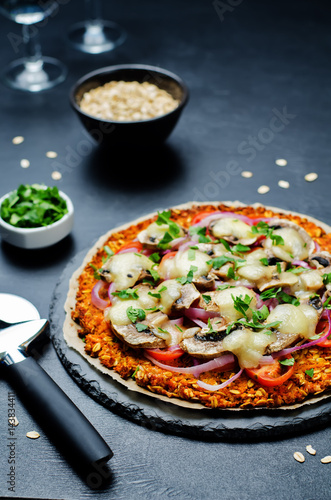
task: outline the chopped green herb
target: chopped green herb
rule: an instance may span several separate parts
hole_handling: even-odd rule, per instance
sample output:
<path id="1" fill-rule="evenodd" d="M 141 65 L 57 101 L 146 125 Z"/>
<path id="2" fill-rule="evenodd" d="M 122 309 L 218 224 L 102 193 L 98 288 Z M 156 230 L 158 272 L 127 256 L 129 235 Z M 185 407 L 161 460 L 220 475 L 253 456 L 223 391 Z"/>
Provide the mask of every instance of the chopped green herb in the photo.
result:
<path id="1" fill-rule="evenodd" d="M 239 243 L 232 247 L 232 252 L 241 253 L 247 252 L 251 250 L 250 247 Z"/>
<path id="2" fill-rule="evenodd" d="M 94 265 L 90 263 L 90 267 L 94 270 L 94 278 L 98 280 L 99 280 L 101 276 L 100 275 L 101 269 L 99 269 Z"/>
<path id="3" fill-rule="evenodd" d="M 212 241 L 206 234 L 207 228 L 205 227 L 193 227 L 193 226 L 189 228 L 189 233 L 191 236 L 197 234 L 199 237 L 199 243 L 207 243 Z"/>
<path id="4" fill-rule="evenodd" d="M 211 300 L 211 299 L 210 295 L 206 295 L 202 294 L 202 296 L 203 300 L 207 303 L 205 304 L 209 304 Z"/>
<path id="5" fill-rule="evenodd" d="M 235 288 L 235 286 L 234 285 L 224 284 L 225 285 L 221 285 L 217 287 L 217 290 L 221 290 L 220 291 L 230 288 Z"/>
<path id="6" fill-rule="evenodd" d="M 262 292 L 260 296 L 261 300 L 266 300 L 272 298 L 276 298 L 281 301 L 285 303 L 289 303 L 293 305 L 298 306 L 300 305 L 300 301 L 295 297 L 288 294 L 283 291 L 281 287 L 278 288 L 274 287 Z"/>
<path id="7" fill-rule="evenodd" d="M 139 308 L 134 308 L 131 306 L 127 308 L 126 312 L 129 319 L 135 324 L 138 319 L 142 321 L 143 320 L 146 318 L 146 314 L 144 310 Z"/>
<path id="8" fill-rule="evenodd" d="M 236 297 L 232 294 L 231 295 L 232 299 L 234 303 L 234 308 L 239 312 L 247 319 L 247 312 L 250 307 L 249 307 L 251 302 L 253 298 L 246 294 L 244 298 L 242 298 L 242 294 Z"/>
<path id="9" fill-rule="evenodd" d="M 141 332 L 149 329 L 148 325 L 146 325 L 142 323 L 136 323 L 135 326 L 138 332 Z"/>
<path id="10" fill-rule="evenodd" d="M 331 283 L 331 273 L 326 273 L 322 275 L 323 280 L 323 284 L 326 285 Z"/>
<path id="11" fill-rule="evenodd" d="M 188 253 L 188 260 L 193 261 L 195 260 L 195 250 L 191 248 L 189 248 Z"/>
<path id="12" fill-rule="evenodd" d="M 157 246 L 162 249 L 165 249 L 169 248 L 169 243 L 174 239 L 168 231 L 166 231 L 163 237 L 160 241 Z"/>
<path id="13" fill-rule="evenodd" d="M 107 255 L 102 257 L 102 262 L 105 263 L 110 257 L 114 255 L 114 253 L 108 246 L 104 246 L 103 248 L 106 253 L 106 254 Z"/>
<path id="14" fill-rule="evenodd" d="M 48 226 L 61 219 L 68 211 L 66 201 L 60 195 L 57 187 L 47 187 L 39 184 L 25 185 L 21 184 L 16 191 L 14 191 L 1 203 L 1 217 L 4 221 L 13 226 L 23 228 L 31 228 Z"/>
<path id="15" fill-rule="evenodd" d="M 285 244 L 284 240 L 280 235 L 276 235 L 271 233 L 270 236 L 269 236 L 272 241 L 272 245 L 278 246 L 281 245 L 283 246 Z"/>
<path id="16" fill-rule="evenodd" d="M 305 374 L 312 378 L 314 374 L 314 369 L 313 368 L 305 370 Z"/>
<path id="17" fill-rule="evenodd" d="M 291 358 L 287 358 L 283 360 L 279 360 L 279 363 L 285 366 L 293 366 L 295 362 L 294 358 L 292 356 Z"/>
<path id="18" fill-rule="evenodd" d="M 272 240 L 272 244 L 275 245 L 284 245 L 285 243 L 283 239 L 280 235 L 277 235 L 273 234 L 273 228 L 270 228 L 266 222 L 262 221 L 251 227 L 251 230 L 253 234 L 260 234 L 270 238 Z"/>
<path id="19" fill-rule="evenodd" d="M 159 225 L 166 224 L 169 228 L 169 232 L 172 237 L 177 237 L 180 233 L 180 228 L 177 223 L 176 223 L 170 219 L 171 215 L 171 211 L 169 209 L 168 211 L 158 212 L 158 217 L 155 224 Z"/>
<path id="20" fill-rule="evenodd" d="M 208 265 L 212 265 L 214 269 L 218 269 L 222 267 L 225 264 L 229 262 L 233 262 L 236 260 L 232 257 L 223 255 L 222 256 L 216 257 L 206 262 Z"/>
<path id="21" fill-rule="evenodd" d="M 150 261 L 151 259 L 154 263 L 158 263 L 161 259 L 161 255 L 160 257 L 159 253 L 156 252 L 152 254 L 149 257 Z"/>
<path id="22" fill-rule="evenodd" d="M 158 326 L 158 331 L 161 333 L 169 334 L 169 332 L 168 331 L 163 329 L 159 327 Z"/>
<path id="23" fill-rule="evenodd" d="M 306 271 L 308 270 L 304 267 L 300 266 L 301 267 L 294 267 L 287 269 L 287 271 L 292 273 L 294 274 L 298 274 L 304 272 L 302 271 Z"/>
<path id="24" fill-rule="evenodd" d="M 183 332 L 183 331 L 177 324 L 173 325 L 181 332 Z"/>
<path id="25" fill-rule="evenodd" d="M 134 380 L 135 378 L 135 377 L 140 368 L 139 364 L 131 376 Z"/>
<path id="26" fill-rule="evenodd" d="M 161 294 L 157 292 L 156 293 L 148 292 L 148 296 L 149 295 L 156 298 L 161 299 Z"/>
<path id="27" fill-rule="evenodd" d="M 238 280 L 238 277 L 235 276 L 235 273 L 232 267 L 230 267 L 227 272 L 227 276 L 229 279 Z"/>
<path id="28" fill-rule="evenodd" d="M 269 264 L 268 259 L 266 258 L 261 258 L 260 261 L 264 266 L 268 266 Z"/>
<path id="29" fill-rule="evenodd" d="M 176 278 L 177 281 L 183 285 L 189 283 L 191 283 L 193 279 L 194 273 L 195 272 L 198 270 L 198 267 L 192 265 L 191 264 L 190 269 L 186 277 L 182 277 Z"/>
<path id="30" fill-rule="evenodd" d="M 136 290 L 128 289 L 124 290 L 123 290 L 116 292 L 112 292 L 112 295 L 118 296 L 119 298 L 124 300 L 131 299 L 138 299 L 139 297 L 139 296 Z"/>
<path id="31" fill-rule="evenodd" d="M 150 273 L 154 281 L 158 281 L 160 278 L 159 274 L 158 273 L 155 269 L 152 268 L 150 271 Z"/>
<path id="32" fill-rule="evenodd" d="M 281 266 L 281 263 L 279 262 L 276 263 L 278 275 L 279 274 L 282 272 Z"/>

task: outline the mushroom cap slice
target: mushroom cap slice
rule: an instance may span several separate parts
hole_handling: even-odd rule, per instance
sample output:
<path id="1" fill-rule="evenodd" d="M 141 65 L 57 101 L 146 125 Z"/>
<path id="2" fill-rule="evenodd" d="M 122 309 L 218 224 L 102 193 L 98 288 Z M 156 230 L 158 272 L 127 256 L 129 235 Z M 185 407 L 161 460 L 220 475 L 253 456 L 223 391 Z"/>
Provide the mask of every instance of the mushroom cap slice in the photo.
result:
<path id="1" fill-rule="evenodd" d="M 274 228 L 273 234 L 276 235 L 283 236 L 284 241 L 284 245 L 275 245 L 273 241 L 268 237 L 262 243 L 265 248 L 270 250 L 275 256 L 289 262 L 294 259 L 290 255 L 291 253 L 295 259 L 301 260 L 305 259 L 315 251 L 315 243 L 309 234 L 302 227 L 291 221 L 283 219 L 272 219 L 269 224 L 269 228 Z M 297 236 L 292 232 L 296 230 Z"/>
<path id="2" fill-rule="evenodd" d="M 317 252 L 312 255 L 309 259 L 309 264 L 314 267 L 314 268 L 323 270 L 324 269 L 330 266 L 331 266 L 331 254 L 325 251 L 320 251 L 322 252 Z"/>
<path id="3" fill-rule="evenodd" d="M 210 322 L 212 326 L 213 332 L 210 332 L 210 326 L 201 329 L 199 328 L 193 328 L 186 330 L 184 337 L 180 344 L 180 347 L 189 354 L 197 358 L 206 359 L 212 359 L 221 355 L 225 350 L 222 341 L 226 334 L 226 326 L 220 318 L 212 318 Z"/>
<path id="4" fill-rule="evenodd" d="M 251 230 L 251 226 L 247 224 L 241 220 L 235 218 L 221 218 L 214 221 L 210 224 L 210 230 L 213 235 L 217 238 L 222 238 L 226 241 L 237 244 L 240 243 L 244 245 L 252 245 L 257 239 L 259 235 L 254 234 Z"/>
<path id="5" fill-rule="evenodd" d="M 122 340 L 126 344 L 134 348 L 163 348 L 167 346 L 167 344 L 165 340 L 156 336 L 153 332 L 150 327 L 143 331 L 139 332 L 134 324 L 124 325 L 116 325 L 112 324 L 112 329 L 116 336 Z"/>

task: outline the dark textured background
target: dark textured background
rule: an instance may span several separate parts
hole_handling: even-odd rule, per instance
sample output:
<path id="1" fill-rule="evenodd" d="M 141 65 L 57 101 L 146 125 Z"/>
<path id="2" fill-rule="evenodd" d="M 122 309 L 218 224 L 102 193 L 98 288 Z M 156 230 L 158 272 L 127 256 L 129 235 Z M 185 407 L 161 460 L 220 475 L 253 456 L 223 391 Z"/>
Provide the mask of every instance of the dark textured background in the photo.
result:
<path id="1" fill-rule="evenodd" d="M 300 0 L 271 2 L 252 0 L 215 2 L 174 0 L 165 2 L 141 1 L 104 2 L 105 17 L 121 24 L 128 31 L 128 38 L 122 46 L 107 54 L 94 56 L 77 52 L 68 46 L 65 36 L 70 25 L 83 17 L 82 2 L 72 0 L 39 31 L 44 55 L 59 57 L 69 68 L 68 79 L 57 88 L 37 95 L 26 94 L 1 86 L 0 99 L 1 118 L 0 195 L 4 194 L 22 182 L 42 182 L 52 185 L 51 172 L 58 169 L 64 176 L 56 184 L 71 197 L 76 209 L 75 226 L 71 236 L 51 249 L 40 251 L 22 251 L 0 243 L 0 292 L 18 293 L 34 302 L 43 317 L 48 317 L 52 293 L 64 267 L 76 253 L 91 246 L 98 237 L 110 228 L 155 210 L 191 200 L 240 200 L 246 203 L 259 202 L 309 214 L 331 224 L 331 213 L 329 199 L 330 172 L 329 137 L 331 70 L 331 8 L 328 2 Z M 0 380 L 0 433 L 1 437 L 0 496 L 78 500 L 82 498 L 141 499 L 267 499 L 322 500 L 330 497 L 330 465 L 320 464 L 320 458 L 331 453 L 330 429 L 316 429 L 270 440 L 228 443 L 188 439 L 147 429 L 114 414 L 84 394 L 63 368 L 52 345 L 48 343 L 38 361 L 92 422 L 113 449 L 114 456 L 109 463 L 111 474 L 103 490 L 95 491 L 62 456 L 16 398 L 16 413 L 20 423 L 16 430 L 16 493 L 9 493 L 6 483 L 8 470 L 7 395 L 11 387 Z M 179 74 L 190 87 L 190 100 L 179 123 L 164 147 L 159 150 L 104 152 L 94 146 L 69 106 L 68 93 L 75 80 L 87 72 L 103 66 L 122 63 L 146 63 L 163 67 Z M 0 41 L 1 66 L 17 57 L 10 43 L 9 33 L 20 34 L 20 27 L 1 17 Z M 273 136 L 268 132 L 275 110 L 282 111 L 285 107 L 291 116 L 284 128 Z M 258 149 L 249 152 L 246 144 L 250 136 L 259 138 Z M 293 458 L 295 450 L 306 454 L 306 463 L 300 465 Z M 37 441 L 27 440 L 25 433 L 34 429 L 42 435 Z M 318 172 L 318 180 L 309 184 L 303 178 L 308 172 Z M 271 186 L 268 195 L 258 195 L 257 189 L 262 183 Z M 15 135 L 25 136 L 24 144 L 15 146 L 10 142 Z M 282 190 L 277 184 L 280 179 L 290 181 L 289 190 Z M 59 156 L 55 161 L 45 157 L 47 150 L 55 150 Z M 23 157 L 31 161 L 30 167 L 24 170 L 18 164 Z M 307 443 L 318 451 L 315 457 L 305 453 Z M 288 159 L 287 167 L 275 166 L 276 158 Z M 250 180 L 240 176 L 242 169 L 255 173 Z M 230 161 L 236 162 L 235 173 L 226 174 Z M 221 20 L 220 7 L 222 3 L 228 6 Z"/>

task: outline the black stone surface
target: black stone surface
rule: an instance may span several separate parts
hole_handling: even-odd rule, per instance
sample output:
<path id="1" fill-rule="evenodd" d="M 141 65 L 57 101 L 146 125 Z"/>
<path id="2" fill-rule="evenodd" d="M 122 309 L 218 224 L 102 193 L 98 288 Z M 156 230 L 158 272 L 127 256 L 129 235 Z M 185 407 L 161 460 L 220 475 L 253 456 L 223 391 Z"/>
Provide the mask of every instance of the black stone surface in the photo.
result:
<path id="1" fill-rule="evenodd" d="M 75 207 L 75 224 L 71 236 L 51 248 L 41 251 L 25 251 L 0 243 L 0 291 L 22 295 L 33 302 L 43 317 L 48 317 L 55 287 L 69 262 L 109 229 L 152 211 L 192 200 L 240 200 L 245 203 L 258 202 L 308 214 L 331 224 L 330 192 L 331 178 L 330 140 L 331 54 L 331 5 L 326 0 L 230 1 L 179 0 L 103 2 L 104 16 L 122 25 L 129 33 L 125 43 L 111 53 L 95 56 L 79 53 L 67 45 L 66 36 L 69 26 L 83 18 L 82 1 L 60 1 L 58 13 L 38 30 L 44 55 L 60 58 L 68 66 L 68 79 L 52 91 L 29 95 L 0 86 L 0 180 L 1 196 L 22 183 L 42 182 L 57 186 L 71 197 Z M 109 444 L 114 453 L 106 468 L 91 475 L 79 469 L 79 458 L 70 464 L 27 412 L 16 394 L 12 397 L 19 424 L 11 437 L 8 427 L 10 385 L 0 378 L 0 496 L 18 498 L 147 500 L 175 499 L 276 500 L 324 500 L 330 498 L 330 465 L 322 464 L 319 459 L 331 453 L 331 428 L 319 420 L 298 432 L 245 439 L 239 434 L 230 440 L 202 436 L 190 437 L 148 428 L 100 404 L 84 392 L 65 370 L 52 344 L 47 342 L 33 354 L 40 364 L 77 405 Z M 163 147 L 145 150 L 127 147 L 120 151 L 104 151 L 93 144 L 69 105 L 69 91 L 76 80 L 86 73 L 105 66 L 124 63 L 141 63 L 161 66 L 181 76 L 190 89 L 190 100 L 173 132 Z M 1 67 L 22 54 L 21 27 L 0 17 L 0 47 Z M 8 489 L 10 465 L 15 466 L 14 491 Z M 42 437 L 36 440 L 26 439 L 26 431 L 38 430 Z M 294 451 L 302 451 L 306 460 L 301 464 L 292 459 Z M 24 135 L 25 141 L 17 147 L 10 142 L 15 135 Z M 303 176 L 316 171 L 319 176 L 315 182 L 307 183 Z M 271 189 L 266 195 L 259 195 L 256 188 L 267 184 Z M 62 172 L 62 181 L 52 181 L 51 174 L 54 170 Z M 305 452 L 305 448 L 309 443 L 318 451 L 314 457 Z M 274 163 L 278 157 L 288 160 L 287 167 L 279 167 Z M 11 441 L 14 443 L 15 463 L 9 465 Z M 25 170 L 20 167 L 21 158 L 28 158 L 31 166 Z M 290 189 L 280 189 L 278 180 L 288 180 Z M 50 150 L 58 152 L 58 158 L 49 159 L 44 154 Z M 243 169 L 254 173 L 250 180 L 241 176 Z M 98 478 L 105 480 L 95 489 Z"/>

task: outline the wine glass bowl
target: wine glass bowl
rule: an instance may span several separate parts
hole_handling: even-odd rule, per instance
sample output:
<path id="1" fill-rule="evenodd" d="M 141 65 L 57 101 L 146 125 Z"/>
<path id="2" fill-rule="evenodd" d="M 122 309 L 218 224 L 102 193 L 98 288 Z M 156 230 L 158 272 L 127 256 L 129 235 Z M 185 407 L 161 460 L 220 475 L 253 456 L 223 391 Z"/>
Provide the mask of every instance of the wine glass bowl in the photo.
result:
<path id="1" fill-rule="evenodd" d="M 58 7 L 56 0 L 0 0 L 0 13 L 15 22 L 22 25 L 22 40 L 25 51 L 25 57 L 15 60 L 5 67 L 2 76 L 4 83 L 12 88 L 26 91 L 35 92 L 51 88 L 60 83 L 66 78 L 67 71 L 62 62 L 54 58 L 42 56 L 38 39 L 38 27 L 34 26 L 52 14 Z"/>
<path id="2" fill-rule="evenodd" d="M 179 76 L 167 70 L 158 67 L 140 64 L 130 64 L 105 67 L 87 74 L 78 80 L 71 90 L 70 95 L 71 105 L 85 128 L 98 143 L 107 146 L 121 146 L 125 145 L 146 146 L 158 145 L 166 140 L 176 125 L 188 101 L 189 94 L 187 86 Z M 153 118 L 136 121 L 118 121 L 96 117 L 82 110 L 80 103 L 85 93 L 109 82 L 116 81 L 133 82 L 146 82 L 151 83 L 170 94 L 178 103 L 177 107 L 171 111 Z"/>

